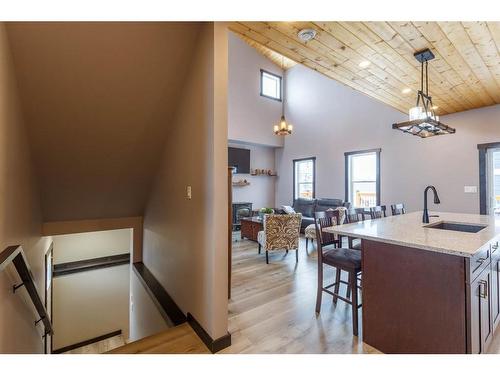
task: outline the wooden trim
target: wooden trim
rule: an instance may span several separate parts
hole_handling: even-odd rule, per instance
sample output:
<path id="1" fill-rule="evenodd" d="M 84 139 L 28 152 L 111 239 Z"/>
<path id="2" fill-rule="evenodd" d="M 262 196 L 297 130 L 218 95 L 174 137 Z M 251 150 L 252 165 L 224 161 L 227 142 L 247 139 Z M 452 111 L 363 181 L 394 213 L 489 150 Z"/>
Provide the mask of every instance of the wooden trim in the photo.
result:
<path id="1" fill-rule="evenodd" d="M 481 214 L 486 215 L 487 213 L 487 171 L 486 158 L 487 150 L 490 149 L 500 148 L 500 142 L 493 142 L 491 143 L 478 144 L 477 146 L 479 153 L 479 185 L 480 201 L 480 205 L 479 209 Z"/>
<path id="2" fill-rule="evenodd" d="M 280 102 L 284 101 L 283 100 L 283 77 L 276 74 L 263 69 L 260 69 L 260 96 L 270 99 Z M 263 94 L 263 82 L 262 84 L 263 73 L 264 73 L 268 74 L 277 78 L 279 78 L 280 82 L 280 97 L 279 99 L 274 97 Z"/>
<path id="3" fill-rule="evenodd" d="M 162 316 L 168 324 L 172 323 L 176 326 L 186 322 L 186 317 L 182 311 L 161 284 L 156 279 L 146 266 L 141 261 L 133 264 L 133 269 L 137 276 L 157 307 Z"/>
<path id="4" fill-rule="evenodd" d="M 204 329 L 201 325 L 193 316 L 193 315 L 188 312 L 187 315 L 187 321 L 196 333 L 212 353 L 215 353 L 230 346 L 231 344 L 231 335 L 229 332 L 225 335 L 221 337 L 214 340 Z"/>
<path id="5" fill-rule="evenodd" d="M 47 236 L 71 234 L 97 231 L 101 231 L 133 228 L 133 247 L 132 256 L 133 262 L 142 262 L 143 225 L 143 216 L 137 216 L 135 217 L 127 217 L 100 219 L 80 220 L 68 221 L 46 222 L 42 224 L 42 235 Z"/>
<path id="6" fill-rule="evenodd" d="M 500 148 L 500 142 L 494 142 L 492 143 L 478 144 L 477 147 L 479 150 L 483 149 Z"/>
<path id="7" fill-rule="evenodd" d="M 59 349 L 55 349 L 52 353 L 55 354 L 59 354 L 72 350 L 85 346 L 104 340 L 112 337 L 117 336 L 122 334 L 122 330 L 121 329 L 90 339 L 74 344 L 63 347 Z"/>
<path id="8" fill-rule="evenodd" d="M 315 199 L 316 195 L 316 157 L 314 156 L 315 157 L 310 157 L 295 159 L 293 159 L 293 196 L 292 203 L 293 201 L 294 203 L 297 198 L 295 197 L 296 189 L 296 185 L 295 181 L 296 181 L 295 163 L 298 162 L 310 160 L 314 161 L 313 162 L 313 194 L 312 199 Z"/>
<path id="9" fill-rule="evenodd" d="M 479 158 L 479 184 L 480 204 L 479 211 L 480 209 L 480 214 L 485 215 L 487 214 L 487 175 L 486 156 L 487 148 L 479 148 L 478 144 Z"/>
<path id="10" fill-rule="evenodd" d="M 233 222 L 232 215 L 233 217 L 232 206 L 232 188 L 233 168 L 228 166 L 228 182 L 227 180 L 228 188 L 228 301 L 231 297 L 231 291 L 232 269 L 232 240 L 233 226 Z"/>
<path id="11" fill-rule="evenodd" d="M 355 151 L 344 152 L 344 155 L 347 156 L 359 154 L 370 153 L 379 153 L 383 150 L 380 148 L 373 148 L 375 149 L 370 149 Z"/>
<path id="12" fill-rule="evenodd" d="M 103 268 L 107 268 L 130 263 L 130 254 L 128 253 L 115 255 L 102 257 L 70 262 L 63 263 L 54 265 L 54 270 L 53 277 L 57 277 L 65 275 L 99 269 Z"/>
<path id="13" fill-rule="evenodd" d="M 345 191 L 345 202 L 349 202 L 349 156 L 368 153 L 376 153 L 376 203 L 379 207 L 381 200 L 381 185 L 380 181 L 381 177 L 380 167 L 381 165 L 380 158 L 380 154 L 382 150 L 381 148 L 375 148 L 371 149 L 355 151 L 346 152 L 344 153 L 345 157 L 344 170 L 345 168 L 345 185 L 344 183 Z"/>

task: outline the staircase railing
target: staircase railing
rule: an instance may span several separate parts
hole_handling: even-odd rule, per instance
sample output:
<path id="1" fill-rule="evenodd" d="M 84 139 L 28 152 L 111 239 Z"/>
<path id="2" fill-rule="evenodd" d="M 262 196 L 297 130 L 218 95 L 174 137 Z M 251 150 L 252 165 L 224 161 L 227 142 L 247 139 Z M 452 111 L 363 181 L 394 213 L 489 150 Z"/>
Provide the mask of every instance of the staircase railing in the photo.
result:
<path id="1" fill-rule="evenodd" d="M 53 328 L 43 302 L 37 290 L 33 277 L 23 250 L 21 245 L 7 247 L 3 252 L 0 253 L 0 272 L 2 271 L 12 262 L 21 280 L 21 283 L 12 287 L 13 293 L 15 293 L 17 289 L 24 286 L 38 314 L 39 319 L 35 321 L 35 326 L 41 322 L 44 324 L 44 336 L 53 334 Z"/>

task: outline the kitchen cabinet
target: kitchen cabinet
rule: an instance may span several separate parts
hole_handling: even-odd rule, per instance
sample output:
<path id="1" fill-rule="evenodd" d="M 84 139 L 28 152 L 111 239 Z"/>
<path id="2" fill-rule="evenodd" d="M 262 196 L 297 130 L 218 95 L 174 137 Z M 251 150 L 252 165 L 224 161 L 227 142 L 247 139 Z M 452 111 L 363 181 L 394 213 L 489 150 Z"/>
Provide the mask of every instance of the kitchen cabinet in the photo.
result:
<path id="1" fill-rule="evenodd" d="M 492 308 L 491 277 L 492 273 L 490 267 L 485 267 L 481 273 L 470 285 L 470 352 L 474 354 L 485 353 L 487 350 L 493 336 L 493 321 Z"/>

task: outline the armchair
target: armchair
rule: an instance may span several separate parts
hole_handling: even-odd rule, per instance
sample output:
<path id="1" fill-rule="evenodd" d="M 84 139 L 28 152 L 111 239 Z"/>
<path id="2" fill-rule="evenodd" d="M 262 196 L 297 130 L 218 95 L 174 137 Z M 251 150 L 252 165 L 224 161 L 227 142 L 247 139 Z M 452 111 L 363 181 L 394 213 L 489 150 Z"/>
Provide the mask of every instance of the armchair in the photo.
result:
<path id="1" fill-rule="evenodd" d="M 296 261 L 298 261 L 299 238 L 302 215 L 298 214 L 281 215 L 277 214 L 268 214 L 264 216 L 263 231 L 258 232 L 259 255 L 263 246 L 266 253 L 266 263 L 269 264 L 268 252 L 275 250 L 284 250 L 288 253 L 289 250 L 296 250 Z"/>

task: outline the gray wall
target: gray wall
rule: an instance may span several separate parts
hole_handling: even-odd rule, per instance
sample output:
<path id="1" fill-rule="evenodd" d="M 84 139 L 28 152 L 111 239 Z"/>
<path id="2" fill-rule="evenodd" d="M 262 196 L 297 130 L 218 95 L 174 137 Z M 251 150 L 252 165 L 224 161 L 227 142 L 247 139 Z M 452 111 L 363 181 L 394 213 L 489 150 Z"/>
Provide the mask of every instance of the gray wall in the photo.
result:
<path id="1" fill-rule="evenodd" d="M 276 137 L 273 132 L 273 125 L 279 121 L 282 110 L 282 102 L 260 96 L 260 68 L 282 76 L 283 70 L 247 44 L 236 35 L 230 32 L 228 36 L 229 48 L 228 108 L 228 138 L 232 140 L 278 147 L 283 146 L 283 141 L 280 137 Z"/>
<path id="2" fill-rule="evenodd" d="M 251 184 L 247 186 L 233 186 L 233 202 L 253 202 L 253 210 L 265 207 L 274 207 L 275 201 L 275 185 L 276 177 L 264 176 L 266 175 L 253 176 L 250 174 L 235 174 L 232 181 L 247 180 Z M 246 149 L 250 149 L 250 169 L 268 169 L 275 170 L 275 149 L 271 147 L 255 145 L 249 145 L 234 143 L 230 143 L 228 146 Z"/>
<path id="3" fill-rule="evenodd" d="M 443 122 L 457 129 L 457 134 L 421 139 L 391 129 L 392 123 L 405 119 L 406 115 L 305 67 L 297 66 L 287 71 L 287 91 L 286 116 L 295 126 L 293 135 L 286 138 L 284 149 L 276 151 L 276 161 L 279 175 L 276 204 L 290 204 L 292 200 L 292 159 L 311 156 L 317 156 L 317 197 L 344 197 L 344 152 L 375 148 L 381 148 L 381 204 L 404 202 L 410 210 L 421 210 L 423 202 L 423 191 L 426 185 L 434 184 L 440 194 L 441 204 L 437 209 L 444 211 L 474 213 L 479 211 L 479 193 L 464 193 L 464 185 L 479 185 L 477 143 L 500 142 L 500 105 L 492 106 L 442 117 Z"/>
<path id="4" fill-rule="evenodd" d="M 154 275 L 185 313 L 190 312 L 214 339 L 227 334 L 227 198 L 227 38 L 224 24 L 205 23 L 200 31 L 191 65 L 179 102 L 172 129 L 168 136 L 164 152 L 144 216 L 144 262 Z M 192 199 L 186 198 L 186 186 L 192 186 Z"/>

